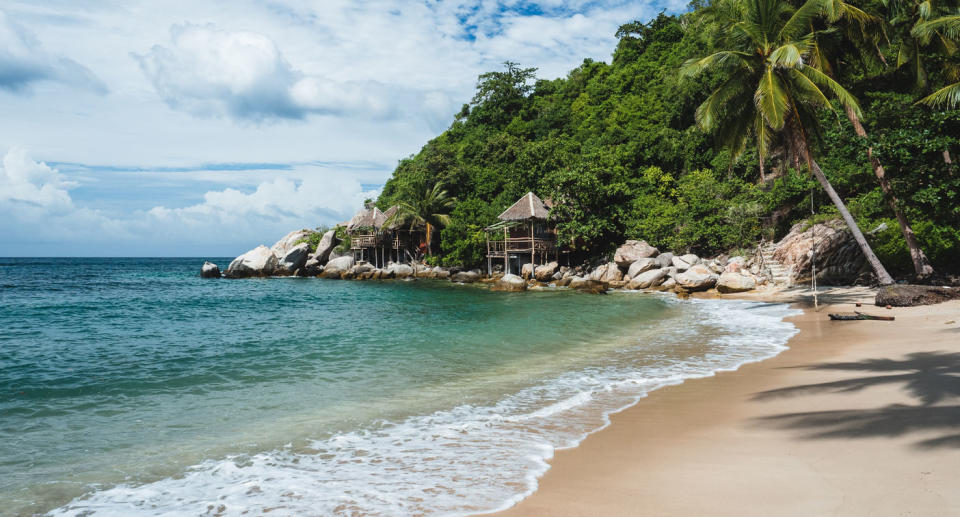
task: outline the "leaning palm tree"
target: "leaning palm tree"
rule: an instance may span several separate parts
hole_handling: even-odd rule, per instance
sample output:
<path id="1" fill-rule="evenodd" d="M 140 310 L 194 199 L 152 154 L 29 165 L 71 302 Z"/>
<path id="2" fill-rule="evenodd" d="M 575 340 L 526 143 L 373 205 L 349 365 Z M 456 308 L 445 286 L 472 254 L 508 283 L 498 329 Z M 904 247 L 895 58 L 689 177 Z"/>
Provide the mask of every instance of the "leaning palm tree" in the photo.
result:
<path id="1" fill-rule="evenodd" d="M 934 40 L 939 40 L 945 49 L 949 49 L 948 54 L 956 53 L 960 45 L 960 15 L 943 16 L 919 23 L 913 27 L 911 34 L 924 44 Z M 946 75 L 954 82 L 939 89 L 923 99 L 920 102 L 937 107 L 943 106 L 949 108 L 960 107 L 960 66 L 951 64 L 945 68 Z"/>
<path id="2" fill-rule="evenodd" d="M 814 67 L 832 77 L 837 77 L 831 57 L 845 56 L 849 61 L 849 56 L 853 56 L 866 66 L 877 66 L 884 60 L 879 48 L 884 39 L 882 19 L 842 0 L 823 0 L 822 13 L 825 19 L 835 30 L 822 39 L 819 33 L 813 33 L 811 54 L 806 64 Z M 886 201 L 897 221 L 909 251 L 916 275 L 921 278 L 930 275 L 935 271 L 922 249 L 893 189 L 885 169 L 879 159 L 874 153 L 873 147 L 868 144 L 866 151 L 868 160 L 880 185 Z M 858 115 L 851 105 L 845 105 L 844 111 L 858 137 L 867 141 L 867 133 Z"/>
<path id="3" fill-rule="evenodd" d="M 854 97 L 825 73 L 804 63 L 811 56 L 814 36 L 811 23 L 823 10 L 823 0 L 809 0 L 796 9 L 784 0 L 718 0 L 710 14 L 719 29 L 717 47 L 724 49 L 703 58 L 688 60 L 681 69 L 681 76 L 692 76 L 711 69 L 722 74 L 723 82 L 696 110 L 696 120 L 702 128 L 717 135 L 719 142 L 737 154 L 742 152 L 748 140 L 753 138 L 760 154 L 767 155 L 774 136 L 779 135 L 786 143 L 788 156 L 796 166 L 804 162 L 839 211 L 881 284 L 889 284 L 894 281 L 874 253 L 844 203 L 825 176 L 812 154 L 820 132 L 818 110 L 834 109 L 826 95 L 831 93 L 844 107 L 849 106 L 860 117 L 860 109 Z"/>
<path id="4" fill-rule="evenodd" d="M 456 199 L 450 196 L 441 184 L 437 183 L 430 187 L 425 187 L 421 190 L 415 190 L 409 193 L 405 199 L 397 203 L 398 210 L 385 222 L 384 226 L 406 226 L 410 228 L 425 227 L 426 237 L 427 254 L 432 256 L 432 237 L 434 228 L 444 226 L 449 223 L 450 218 L 449 214 L 456 203 Z"/>

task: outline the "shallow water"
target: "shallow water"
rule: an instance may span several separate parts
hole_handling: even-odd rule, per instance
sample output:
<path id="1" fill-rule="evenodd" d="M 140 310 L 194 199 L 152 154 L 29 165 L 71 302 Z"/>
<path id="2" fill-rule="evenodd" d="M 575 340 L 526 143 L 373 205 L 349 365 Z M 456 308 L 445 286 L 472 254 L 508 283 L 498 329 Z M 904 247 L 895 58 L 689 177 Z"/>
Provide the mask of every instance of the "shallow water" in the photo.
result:
<path id="1" fill-rule="evenodd" d="M 500 508 L 530 493 L 556 447 L 573 447 L 587 434 L 605 425 L 608 414 L 634 402 L 652 389 L 774 355 L 796 330 L 781 319 L 792 312 L 784 306 L 737 301 L 680 301 L 670 296 L 630 293 L 595 296 L 561 290 L 503 294 L 444 282 L 349 282 L 307 279 L 201 280 L 198 259 L 0 259 L 0 513 L 14 515 L 51 512 L 58 515 L 235 515 L 270 511 L 274 515 L 461 514 Z"/>

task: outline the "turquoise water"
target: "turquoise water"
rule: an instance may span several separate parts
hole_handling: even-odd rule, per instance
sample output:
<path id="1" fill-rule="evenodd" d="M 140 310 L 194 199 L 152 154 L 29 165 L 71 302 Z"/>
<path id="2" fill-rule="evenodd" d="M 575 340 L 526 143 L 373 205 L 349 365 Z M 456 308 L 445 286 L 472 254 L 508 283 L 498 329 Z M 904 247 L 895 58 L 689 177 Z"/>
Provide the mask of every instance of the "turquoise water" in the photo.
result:
<path id="1" fill-rule="evenodd" d="M 669 296 L 629 293 L 595 296 L 559 290 L 521 293 L 493 293 L 481 287 L 428 281 L 353 282 L 303 279 L 202 280 L 197 275 L 201 259 L 0 259 L 0 515 L 237 515 L 270 511 L 272 515 L 464 514 L 504 507 L 530 493 L 556 448 L 575 446 L 586 434 L 604 426 L 608 415 L 658 387 L 776 354 L 795 330 L 781 319 L 792 312 L 782 305 L 711 301 L 681 302 Z"/>

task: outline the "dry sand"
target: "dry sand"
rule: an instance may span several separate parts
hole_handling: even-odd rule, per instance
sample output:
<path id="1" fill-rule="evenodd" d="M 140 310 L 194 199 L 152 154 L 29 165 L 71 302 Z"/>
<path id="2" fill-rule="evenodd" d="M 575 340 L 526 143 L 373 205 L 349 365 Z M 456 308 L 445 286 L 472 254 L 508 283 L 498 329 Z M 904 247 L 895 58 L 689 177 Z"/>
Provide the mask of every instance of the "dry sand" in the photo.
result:
<path id="1" fill-rule="evenodd" d="M 833 289 L 823 295 L 819 313 L 807 307 L 810 292 L 801 289 L 751 295 L 746 298 L 787 301 L 806 309 L 803 315 L 792 319 L 801 332 L 789 342 L 790 349 L 770 360 L 744 366 L 736 371 L 657 390 L 634 407 L 613 416 L 611 426 L 588 437 L 578 448 L 558 452 L 535 494 L 501 515 L 516 516 L 826 516 L 960 516 L 960 300 L 927 307 L 884 309 L 872 305 L 873 292 L 865 289 Z M 856 301 L 863 301 L 863 312 L 895 316 L 897 321 L 828 321 L 827 312 L 851 312 Z"/>

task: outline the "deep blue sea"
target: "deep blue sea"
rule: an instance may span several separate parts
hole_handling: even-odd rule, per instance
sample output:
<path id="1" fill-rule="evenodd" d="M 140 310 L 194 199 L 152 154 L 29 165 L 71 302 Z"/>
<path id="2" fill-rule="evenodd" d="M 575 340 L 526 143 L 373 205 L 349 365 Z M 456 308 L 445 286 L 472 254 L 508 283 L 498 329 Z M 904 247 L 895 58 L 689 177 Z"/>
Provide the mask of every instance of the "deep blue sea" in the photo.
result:
<path id="1" fill-rule="evenodd" d="M 556 448 L 572 447 L 607 423 L 607 415 L 634 403 L 649 391 L 777 354 L 796 330 L 782 319 L 793 312 L 785 306 L 738 301 L 679 300 L 670 295 L 625 292 L 601 296 L 551 289 L 511 294 L 437 281 L 344 281 L 291 278 L 203 280 L 198 275 L 203 259 L 0 258 L 0 515 L 140 516 L 253 515 L 461 515 L 506 507 L 532 492 Z"/>

